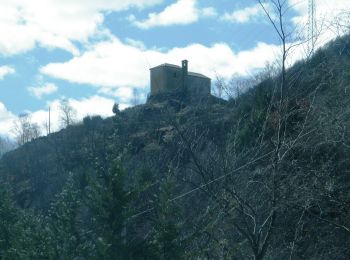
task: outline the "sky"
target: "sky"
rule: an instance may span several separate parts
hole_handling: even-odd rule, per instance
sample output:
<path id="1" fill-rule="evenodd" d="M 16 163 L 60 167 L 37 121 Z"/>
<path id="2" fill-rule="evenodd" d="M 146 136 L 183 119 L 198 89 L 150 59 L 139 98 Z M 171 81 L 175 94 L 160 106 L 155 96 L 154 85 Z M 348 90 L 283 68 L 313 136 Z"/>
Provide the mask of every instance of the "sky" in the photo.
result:
<path id="1" fill-rule="evenodd" d="M 256 0 L 32 0 L 0 0 L 0 136 L 14 137 L 13 125 L 20 115 L 30 114 L 32 121 L 43 127 L 47 121 L 49 106 L 51 110 L 52 129 L 58 131 L 60 127 L 58 106 L 61 100 L 66 99 L 76 111 L 78 120 L 89 115 L 111 116 L 113 103 L 118 103 L 121 109 L 134 105 L 134 97 L 136 92 L 140 103 L 145 101 L 150 88 L 149 79 L 149 69 L 163 63 L 170 63 L 180 65 L 183 59 L 189 60 L 189 70 L 207 75 L 212 79 L 212 86 L 218 77 L 228 81 L 233 77 L 249 77 L 277 59 L 280 54 L 280 42 L 277 35 L 263 10 Z M 333 21 L 341 19 L 350 7 L 350 0 L 315 0 L 317 28 L 321 31 L 318 42 L 320 46 L 343 32 Z M 286 9 L 285 17 L 287 30 L 298 36 L 290 38 L 288 44 L 298 42 L 307 31 L 308 0 L 284 0 Z M 276 18 L 273 5 L 269 1 L 265 1 L 265 8 L 271 14 L 272 20 Z M 302 57 L 306 48 L 300 48 L 291 57 L 291 62 Z"/>

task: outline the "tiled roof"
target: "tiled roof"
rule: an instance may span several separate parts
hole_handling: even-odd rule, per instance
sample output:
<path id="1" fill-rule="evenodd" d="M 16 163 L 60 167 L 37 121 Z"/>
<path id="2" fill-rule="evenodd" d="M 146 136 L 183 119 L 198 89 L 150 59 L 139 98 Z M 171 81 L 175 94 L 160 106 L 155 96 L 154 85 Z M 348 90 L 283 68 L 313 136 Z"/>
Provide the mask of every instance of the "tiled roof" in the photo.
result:
<path id="1" fill-rule="evenodd" d="M 155 67 L 151 68 L 151 70 L 156 68 L 163 67 L 170 67 L 175 68 L 181 70 L 181 67 L 179 66 L 167 63 L 165 63 L 160 65 L 159 65 Z M 208 78 L 208 79 L 210 78 L 202 74 L 193 72 L 188 72 L 188 75 L 191 76 L 204 78 Z"/>
<path id="2" fill-rule="evenodd" d="M 192 76 L 206 78 L 210 78 L 202 74 L 193 72 L 188 72 L 188 75 Z"/>
<path id="3" fill-rule="evenodd" d="M 167 67 L 171 67 L 181 69 L 181 67 L 179 66 L 167 63 L 163 63 L 165 64 L 162 64 L 152 68 L 150 69 L 154 69 L 160 67 L 164 67 L 162 66 Z"/>

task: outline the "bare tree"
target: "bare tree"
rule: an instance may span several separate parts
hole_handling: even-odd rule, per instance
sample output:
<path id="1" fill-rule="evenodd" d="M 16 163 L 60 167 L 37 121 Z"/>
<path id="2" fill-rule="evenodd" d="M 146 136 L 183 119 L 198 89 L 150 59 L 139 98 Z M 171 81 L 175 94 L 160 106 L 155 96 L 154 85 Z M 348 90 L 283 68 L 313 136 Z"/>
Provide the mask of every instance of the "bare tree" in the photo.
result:
<path id="1" fill-rule="evenodd" d="M 224 194 L 213 188 L 207 191 L 215 196 L 215 200 L 219 202 L 224 213 L 231 222 L 232 226 L 247 240 L 254 259 L 264 259 L 276 230 L 276 220 L 283 207 L 295 206 L 296 202 L 292 201 L 281 192 L 281 187 L 285 188 L 294 183 L 286 171 L 286 158 L 293 149 L 300 145 L 315 132 L 315 126 L 308 123 L 318 89 L 322 84 L 322 82 L 316 84 L 314 91 L 307 97 L 309 99 L 306 106 L 301 105 L 298 114 L 302 109 L 303 119 L 298 123 L 298 127 L 293 133 L 293 137 L 289 136 L 291 132 L 290 126 L 294 124 L 293 119 L 296 109 L 291 99 L 296 97 L 294 93 L 289 93 L 296 76 L 292 73 L 287 74 L 287 57 L 300 43 L 293 44 L 292 35 L 293 31 L 286 26 L 286 12 L 290 7 L 287 0 L 273 0 L 267 1 L 257 0 L 277 34 L 281 44 L 281 51 L 279 71 L 273 75 L 275 84 L 272 88 L 271 98 L 265 114 L 265 119 L 261 129 L 259 135 L 251 138 L 257 141 L 249 150 L 238 152 L 234 150 L 232 155 L 228 154 L 226 159 L 221 158 L 217 166 L 226 178 L 227 182 L 221 188 L 225 190 Z M 300 207 L 300 217 L 296 224 L 295 233 L 296 237 L 303 222 L 306 206 L 301 203 L 296 207 Z M 206 168 L 202 166 L 198 169 L 202 176 L 210 176 L 210 171 L 205 169 L 212 167 L 214 159 Z M 237 135 L 241 134 L 241 128 L 238 121 L 236 128 Z M 232 172 L 238 170 L 245 174 L 240 174 L 235 178 Z M 268 124 L 271 131 L 269 140 L 266 139 Z M 293 254 L 295 238 L 289 255 Z M 210 179 L 205 182 L 210 183 L 214 181 Z M 337 224 L 346 230 L 348 228 Z M 242 161 L 247 163 L 242 165 Z M 298 186 L 293 188 L 297 190 Z"/>
<path id="2" fill-rule="evenodd" d="M 257 85 L 267 79 L 276 77 L 278 75 L 279 71 L 275 63 L 266 63 L 264 68 L 248 76 L 244 76 L 234 75 L 228 80 L 224 78 L 217 75 L 215 81 L 214 86 L 212 90 L 212 94 L 220 98 L 227 99 L 237 99 L 242 94 L 246 92 L 253 87 Z"/>
<path id="3" fill-rule="evenodd" d="M 16 140 L 18 145 L 22 145 L 25 143 L 37 138 L 41 135 L 41 130 L 38 124 L 32 122 L 30 114 L 23 114 L 18 117 L 18 119 L 14 121 L 13 129 L 12 130 L 16 137 Z"/>
<path id="4" fill-rule="evenodd" d="M 69 100 L 68 99 L 64 99 L 60 101 L 59 109 L 60 121 L 63 127 L 66 127 L 75 123 L 76 121 L 76 110 L 69 104 Z"/>
<path id="5" fill-rule="evenodd" d="M 139 104 L 140 104 L 141 101 L 140 92 L 138 89 L 134 88 L 133 87 L 132 93 L 132 97 L 131 102 L 133 106 L 135 106 Z"/>
<path id="6" fill-rule="evenodd" d="M 180 127 L 175 127 L 181 136 L 193 163 L 192 172 L 196 173 L 200 180 L 195 184 L 197 188 L 205 192 L 219 207 L 223 222 L 218 222 L 218 228 L 223 228 L 232 233 L 239 233 L 241 238 L 236 239 L 236 243 L 244 244 L 243 252 L 251 254 L 253 259 L 260 260 L 266 257 L 276 231 L 276 220 L 286 203 L 285 197 L 281 193 L 281 187 L 288 178 L 284 165 L 288 153 L 313 132 L 313 128 L 307 125 L 310 113 L 317 90 L 311 95 L 311 100 L 305 108 L 302 121 L 298 123 L 298 128 L 293 137 L 288 136 L 289 124 L 295 109 L 294 105 L 290 103 L 290 95 L 289 90 L 293 81 L 287 73 L 287 57 L 296 45 L 292 43 L 292 33 L 286 25 L 286 13 L 290 7 L 287 0 L 276 0 L 266 1 L 258 0 L 267 17 L 277 34 L 281 43 L 281 55 L 279 62 L 278 70 L 272 69 L 267 73 L 255 78 L 252 82 L 258 82 L 269 77 L 273 77 L 273 84 L 264 90 L 263 98 L 267 99 L 266 105 L 257 112 L 252 110 L 249 115 L 241 115 L 233 129 L 232 149 L 224 151 L 219 147 L 212 147 L 203 161 L 194 148 L 201 142 L 180 132 Z M 251 140 L 248 145 L 241 148 L 236 140 L 242 138 L 242 134 Z M 247 127 L 252 121 L 260 126 L 251 126 L 257 129 L 247 135 Z M 189 182 L 193 182 L 194 177 L 190 175 Z M 272 9 L 266 7 L 267 2 L 271 5 Z M 224 84 L 219 87 L 225 90 Z M 224 184 L 219 180 L 225 180 Z"/>
<path id="7" fill-rule="evenodd" d="M 216 75 L 216 79 L 214 87 L 212 90 L 213 94 L 218 97 L 221 98 L 223 98 L 223 94 L 224 90 L 226 87 L 225 81 L 224 78 L 217 76 Z"/>

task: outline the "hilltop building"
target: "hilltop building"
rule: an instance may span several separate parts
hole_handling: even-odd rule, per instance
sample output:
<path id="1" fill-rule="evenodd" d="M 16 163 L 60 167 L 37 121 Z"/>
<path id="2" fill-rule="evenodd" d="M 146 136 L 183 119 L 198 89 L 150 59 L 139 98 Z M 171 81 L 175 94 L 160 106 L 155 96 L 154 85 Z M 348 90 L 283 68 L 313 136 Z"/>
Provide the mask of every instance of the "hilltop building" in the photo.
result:
<path id="1" fill-rule="evenodd" d="M 183 59 L 182 63 L 182 67 L 176 65 L 168 64 L 167 63 L 154 67 L 150 69 L 151 87 L 151 96 L 162 93 L 171 93 L 182 92 L 187 94 L 193 97 L 196 96 L 202 96 L 210 94 L 211 79 L 201 74 L 188 71 L 188 61 Z"/>

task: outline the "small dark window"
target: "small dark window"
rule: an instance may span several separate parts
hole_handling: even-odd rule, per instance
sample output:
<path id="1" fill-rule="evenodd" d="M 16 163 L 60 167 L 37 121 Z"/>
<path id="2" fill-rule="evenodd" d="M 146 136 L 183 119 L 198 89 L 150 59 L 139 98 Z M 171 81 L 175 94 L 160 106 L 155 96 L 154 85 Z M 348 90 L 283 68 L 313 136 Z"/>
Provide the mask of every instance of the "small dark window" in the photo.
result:
<path id="1" fill-rule="evenodd" d="M 175 71 L 174 75 L 175 79 L 177 77 L 177 73 Z"/>

